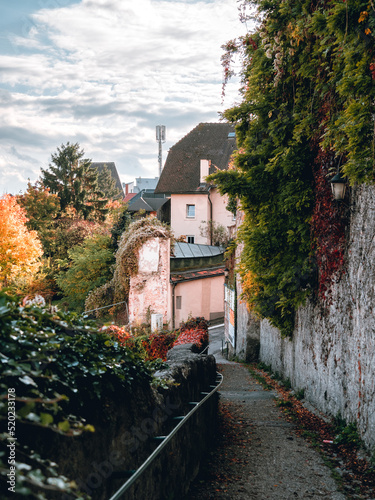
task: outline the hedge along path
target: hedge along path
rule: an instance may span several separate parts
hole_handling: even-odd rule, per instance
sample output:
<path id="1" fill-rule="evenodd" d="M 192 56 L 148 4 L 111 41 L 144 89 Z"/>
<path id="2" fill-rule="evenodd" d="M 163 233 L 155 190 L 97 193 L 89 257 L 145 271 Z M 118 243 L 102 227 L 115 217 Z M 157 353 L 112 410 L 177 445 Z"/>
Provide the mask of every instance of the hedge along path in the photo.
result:
<path id="1" fill-rule="evenodd" d="M 263 500 L 268 499 L 288 500 L 293 499 L 318 499 L 343 500 L 347 497 L 339 491 L 339 486 L 331 476 L 330 468 L 324 464 L 321 455 L 310 446 L 307 441 L 298 435 L 295 424 L 287 420 L 280 407 L 276 405 L 276 390 L 267 391 L 251 376 L 247 368 L 237 363 L 218 364 L 219 371 L 224 375 L 219 408 L 220 412 L 220 424 L 215 448 L 211 451 L 205 469 L 200 474 L 192 486 L 185 500 L 230 499 L 242 500 L 255 499 Z"/>

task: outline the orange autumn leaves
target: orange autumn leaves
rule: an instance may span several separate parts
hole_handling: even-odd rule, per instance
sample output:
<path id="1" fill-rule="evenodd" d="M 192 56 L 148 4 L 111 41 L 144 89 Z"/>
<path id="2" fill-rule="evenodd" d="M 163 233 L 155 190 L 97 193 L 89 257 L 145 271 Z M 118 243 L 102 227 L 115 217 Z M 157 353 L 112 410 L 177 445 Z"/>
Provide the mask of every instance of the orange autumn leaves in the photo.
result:
<path id="1" fill-rule="evenodd" d="M 366 11 L 362 11 L 360 14 L 358 21 L 359 23 L 364 22 L 366 22 L 369 15 L 370 14 Z M 367 26 L 365 29 L 365 34 L 368 35 L 371 33 L 371 29 Z"/>
<path id="2" fill-rule="evenodd" d="M 27 219 L 24 209 L 19 206 L 15 197 L 7 194 L 0 197 L 0 289 L 8 284 L 15 279 L 34 275 L 38 270 L 40 266 L 40 258 L 43 254 L 42 247 L 37 235 L 36 231 L 29 231 L 26 226 Z"/>

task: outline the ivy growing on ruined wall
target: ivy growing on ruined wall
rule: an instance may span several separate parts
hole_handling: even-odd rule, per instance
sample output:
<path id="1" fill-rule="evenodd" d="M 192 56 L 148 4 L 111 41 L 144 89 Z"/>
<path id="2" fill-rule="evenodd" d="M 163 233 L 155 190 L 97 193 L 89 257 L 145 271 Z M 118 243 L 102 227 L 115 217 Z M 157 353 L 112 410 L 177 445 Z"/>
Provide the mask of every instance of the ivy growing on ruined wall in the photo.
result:
<path id="1" fill-rule="evenodd" d="M 169 239 L 172 235 L 170 229 L 155 218 L 142 218 L 131 223 L 121 237 L 116 254 L 116 260 L 113 277 L 109 282 L 91 292 L 87 297 L 85 306 L 86 310 L 90 310 L 118 303 L 128 299 L 130 282 L 130 277 L 136 275 L 138 270 L 138 262 L 139 250 L 148 239 L 155 238 Z"/>
<path id="2" fill-rule="evenodd" d="M 339 168 L 350 184 L 373 182 L 375 161 L 374 95 L 375 63 L 374 41 L 375 25 L 375 8 L 372 1 L 337 0 L 325 1 L 262 0 L 243 3 L 241 11 L 243 17 L 249 7 L 257 9 L 257 29 L 245 36 L 227 43 L 223 60 L 226 81 L 232 74 L 231 63 L 238 54 L 242 57 L 242 102 L 224 113 L 225 119 L 236 124 L 238 147 L 233 166 L 226 172 L 218 172 L 211 177 L 222 193 L 239 197 L 245 216 L 239 236 L 244 242 L 240 272 L 243 279 L 245 297 L 254 310 L 262 317 L 268 318 L 285 335 L 291 335 L 294 327 L 295 310 L 316 287 L 315 275 L 321 300 L 328 299 L 330 286 L 343 269 L 345 242 L 345 212 L 331 200 L 329 180 Z"/>

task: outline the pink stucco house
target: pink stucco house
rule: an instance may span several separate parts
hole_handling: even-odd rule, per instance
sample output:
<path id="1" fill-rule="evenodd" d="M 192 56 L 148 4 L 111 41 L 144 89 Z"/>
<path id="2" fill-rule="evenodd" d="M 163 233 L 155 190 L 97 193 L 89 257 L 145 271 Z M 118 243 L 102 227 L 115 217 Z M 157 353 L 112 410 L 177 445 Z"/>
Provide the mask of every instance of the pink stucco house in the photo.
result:
<path id="1" fill-rule="evenodd" d="M 182 321 L 186 321 L 189 316 L 194 317 L 200 316 L 210 321 L 224 317 L 224 292 L 225 270 L 224 254 L 225 248 L 216 246 L 176 242 L 173 247 L 170 262 L 171 301 L 172 306 L 171 313 L 172 325 L 177 327 Z"/>
<path id="2" fill-rule="evenodd" d="M 155 190 L 156 195 L 163 195 L 169 199 L 170 226 L 176 239 L 185 239 L 185 243 L 177 240 L 171 250 L 168 241 L 148 242 L 140 251 L 139 274 L 131 278 L 129 300 L 129 313 L 131 322 L 144 320 L 147 308 L 162 315 L 164 323 L 168 323 L 171 329 L 177 327 L 190 316 L 202 316 L 209 320 L 215 320 L 224 317 L 224 291 L 225 273 L 224 248 L 216 246 L 215 233 L 209 229 L 214 225 L 222 225 L 229 239 L 236 223 L 233 214 L 227 210 L 228 199 L 220 194 L 213 184 L 207 182 L 206 177 L 218 169 L 224 170 L 228 168 L 232 153 L 236 147 L 236 140 L 233 125 L 225 123 L 201 123 L 171 148 L 168 154 L 165 165 Z"/>
<path id="3" fill-rule="evenodd" d="M 169 152 L 155 192 L 170 197 L 170 222 L 171 228 L 176 238 L 185 236 L 188 243 L 206 244 L 210 245 L 214 244 L 212 232 L 209 228 L 202 236 L 202 228 L 208 225 L 209 220 L 221 225 L 229 232 L 229 228 L 235 224 L 232 213 L 226 209 L 228 201 L 227 196 L 221 196 L 214 185 L 206 182 L 206 177 L 218 169 L 223 170 L 227 169 L 232 153 L 236 146 L 235 134 L 233 125 L 226 123 L 201 123 L 171 148 Z"/>

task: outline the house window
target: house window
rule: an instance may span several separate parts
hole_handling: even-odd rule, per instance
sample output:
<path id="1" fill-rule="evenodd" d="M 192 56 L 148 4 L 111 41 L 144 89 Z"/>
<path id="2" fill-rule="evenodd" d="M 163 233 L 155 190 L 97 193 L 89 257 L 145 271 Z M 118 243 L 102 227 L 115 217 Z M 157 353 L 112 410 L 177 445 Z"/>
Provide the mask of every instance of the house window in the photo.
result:
<path id="1" fill-rule="evenodd" d="M 181 309 L 182 307 L 181 308 L 182 304 L 182 296 L 176 296 L 176 309 Z"/>
<path id="2" fill-rule="evenodd" d="M 195 205 L 191 205 L 189 204 L 187 205 L 186 206 L 186 217 L 189 218 L 195 218 Z"/>
<path id="3" fill-rule="evenodd" d="M 187 242 L 187 243 L 191 243 L 194 244 L 195 237 L 192 235 L 188 236 L 190 235 L 186 236 Z"/>

